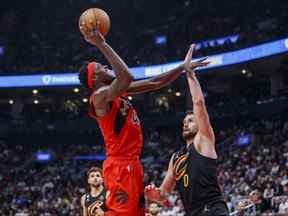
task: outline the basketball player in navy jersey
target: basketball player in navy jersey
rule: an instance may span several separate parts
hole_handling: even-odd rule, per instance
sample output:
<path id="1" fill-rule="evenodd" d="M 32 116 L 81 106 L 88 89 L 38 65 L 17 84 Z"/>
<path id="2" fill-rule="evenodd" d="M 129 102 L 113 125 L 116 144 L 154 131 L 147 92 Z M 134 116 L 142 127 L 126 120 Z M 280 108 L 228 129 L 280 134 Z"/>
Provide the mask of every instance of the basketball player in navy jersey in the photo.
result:
<path id="1" fill-rule="evenodd" d="M 159 204 L 155 203 L 150 203 L 149 206 L 148 210 L 149 212 L 144 216 L 160 216 L 161 206 L 160 208 Z"/>
<path id="2" fill-rule="evenodd" d="M 104 214 L 106 210 L 105 202 L 106 196 L 106 191 L 103 185 L 103 183 L 102 170 L 97 167 L 93 167 L 88 170 L 87 175 L 87 181 L 89 185 L 89 192 L 85 194 L 81 197 L 81 206 L 83 211 L 82 215 L 85 216 L 104 216 Z"/>
<path id="3" fill-rule="evenodd" d="M 146 197 L 151 201 L 157 202 L 164 205 L 170 192 L 176 187 L 176 189 L 179 193 L 187 216 L 229 216 L 228 209 L 225 203 L 217 181 L 217 154 L 215 148 L 215 138 L 213 129 L 210 123 L 209 117 L 206 108 L 203 94 L 199 83 L 195 75 L 194 71 L 184 65 L 191 95 L 192 95 L 193 107 L 193 111 L 189 111 L 187 112 L 183 122 L 183 133 L 182 135 L 185 141 L 184 146 L 178 151 L 173 154 L 169 164 L 167 173 L 160 187 L 158 188 L 154 185 L 150 185 L 145 188 Z M 186 58 L 191 59 L 194 47 L 192 44 Z"/>

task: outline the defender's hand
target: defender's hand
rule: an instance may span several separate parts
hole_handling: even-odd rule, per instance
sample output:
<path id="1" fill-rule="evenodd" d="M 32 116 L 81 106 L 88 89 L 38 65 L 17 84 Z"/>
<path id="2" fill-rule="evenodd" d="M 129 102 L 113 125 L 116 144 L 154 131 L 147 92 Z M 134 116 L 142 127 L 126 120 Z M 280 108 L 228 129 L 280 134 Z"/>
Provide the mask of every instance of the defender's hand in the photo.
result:
<path id="1" fill-rule="evenodd" d="M 190 62 L 192 61 L 192 56 L 195 48 L 195 44 L 192 44 L 189 49 L 186 55 L 183 65 L 185 71 L 186 71 L 188 76 L 194 76 L 195 74 L 194 69 L 198 67 L 201 67 L 206 66 L 211 62 L 206 61 L 207 59 L 207 57 L 194 62 Z"/>
<path id="2" fill-rule="evenodd" d="M 163 206 L 167 206 L 169 205 L 169 201 L 165 198 L 162 196 L 161 195 L 160 189 L 155 186 L 154 184 L 149 184 L 151 185 L 146 186 L 144 191 L 145 195 L 145 197 L 149 200 L 153 202 L 155 202 Z"/>

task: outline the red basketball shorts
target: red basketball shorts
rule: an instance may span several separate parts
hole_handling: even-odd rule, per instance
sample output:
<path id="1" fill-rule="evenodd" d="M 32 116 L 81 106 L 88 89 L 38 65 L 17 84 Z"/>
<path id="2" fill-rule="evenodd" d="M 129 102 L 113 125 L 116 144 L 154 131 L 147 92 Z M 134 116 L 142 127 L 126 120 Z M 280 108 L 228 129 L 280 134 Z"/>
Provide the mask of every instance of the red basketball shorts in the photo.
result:
<path id="1" fill-rule="evenodd" d="M 144 206 L 145 206 L 144 192 L 143 177 L 143 168 L 139 159 L 132 160 L 128 159 L 121 159 L 113 157 L 109 157 L 103 164 L 103 168 L 104 184 L 107 190 L 106 202 L 107 212 L 104 216 L 144 216 L 145 214 Z"/>

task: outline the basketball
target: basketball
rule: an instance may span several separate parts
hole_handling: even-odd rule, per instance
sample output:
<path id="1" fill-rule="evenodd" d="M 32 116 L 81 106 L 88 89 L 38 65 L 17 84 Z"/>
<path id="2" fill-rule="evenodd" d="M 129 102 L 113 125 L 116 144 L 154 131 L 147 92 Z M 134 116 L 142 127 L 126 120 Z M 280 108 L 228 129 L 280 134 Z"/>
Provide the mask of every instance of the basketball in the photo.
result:
<path id="1" fill-rule="evenodd" d="M 87 29 L 91 31 L 97 26 L 97 22 L 99 25 L 99 30 L 103 35 L 104 36 L 109 32 L 110 26 L 110 19 L 108 15 L 104 10 L 97 8 L 90 8 L 83 12 L 79 19 L 79 26 L 81 32 L 85 37 L 85 32 L 80 27 L 85 27 L 85 29 Z"/>

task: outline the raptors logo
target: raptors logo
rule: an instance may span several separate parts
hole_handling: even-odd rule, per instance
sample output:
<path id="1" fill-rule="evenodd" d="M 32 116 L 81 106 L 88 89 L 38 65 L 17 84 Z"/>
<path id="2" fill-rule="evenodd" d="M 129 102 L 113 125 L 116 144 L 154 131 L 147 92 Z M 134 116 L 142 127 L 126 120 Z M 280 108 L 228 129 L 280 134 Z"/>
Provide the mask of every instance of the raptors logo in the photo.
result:
<path id="1" fill-rule="evenodd" d="M 121 190 L 119 190 L 115 193 L 116 197 L 116 201 L 120 204 L 126 204 L 128 201 L 128 195 L 125 191 Z"/>

